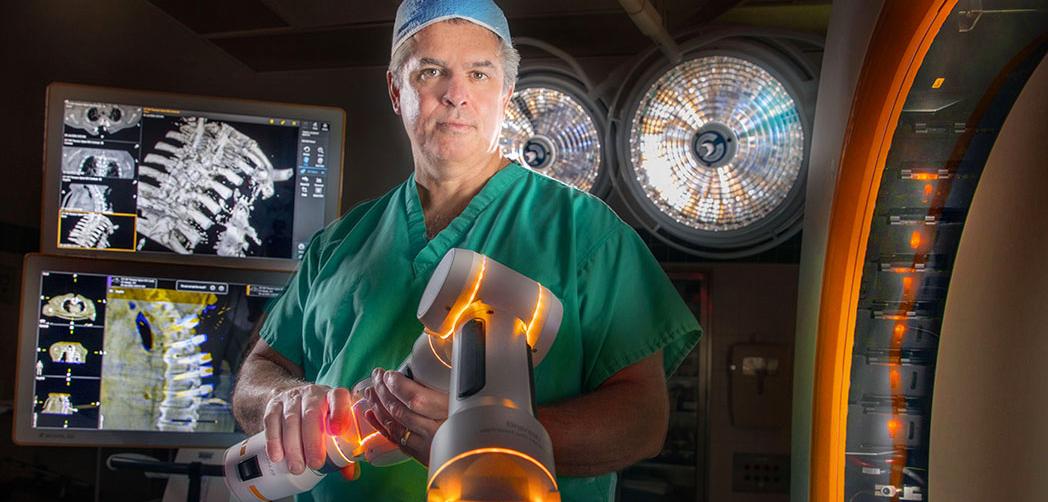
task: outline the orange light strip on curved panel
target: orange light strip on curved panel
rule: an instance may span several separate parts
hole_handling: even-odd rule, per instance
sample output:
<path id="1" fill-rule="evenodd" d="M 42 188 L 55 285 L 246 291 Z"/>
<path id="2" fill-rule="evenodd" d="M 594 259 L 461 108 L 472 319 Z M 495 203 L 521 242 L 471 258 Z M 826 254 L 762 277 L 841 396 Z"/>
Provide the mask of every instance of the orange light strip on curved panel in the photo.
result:
<path id="1" fill-rule="evenodd" d="M 347 456 L 340 446 L 338 441 L 330 441 L 331 445 L 340 458 L 348 464 L 354 463 L 354 460 L 349 456 Z"/>
<path id="2" fill-rule="evenodd" d="M 820 303 L 813 403 L 810 492 L 812 502 L 839 502 L 843 496 L 848 387 L 850 383 L 850 366 L 861 276 L 877 193 L 890 144 L 909 90 L 926 53 L 944 21 L 956 4 L 956 0 L 885 1 L 872 37 L 856 89 L 840 164 L 840 172 L 834 196 Z"/>
<path id="3" fill-rule="evenodd" d="M 438 361 L 447 368 L 451 369 L 450 363 L 446 361 L 440 354 L 433 344 L 434 336 L 429 336 L 428 339 L 429 345 L 433 354 Z M 441 337 L 441 339 L 445 339 L 447 337 Z"/>
<path id="4" fill-rule="evenodd" d="M 382 437 L 380 432 L 373 432 L 368 435 L 362 439 L 360 443 L 357 447 L 353 452 L 353 456 L 356 457 L 363 455 L 367 448 L 367 443 L 371 440 L 377 437 Z"/>
<path id="5" fill-rule="evenodd" d="M 262 495 L 255 485 L 250 485 L 249 490 L 256 498 L 260 500 L 260 501 L 269 502 L 270 499 L 267 498 Z"/>
<path id="6" fill-rule="evenodd" d="M 538 285 L 538 296 L 531 320 L 527 323 L 526 338 L 528 346 L 533 350 L 536 346 L 541 330 L 538 325 L 540 321 L 544 319 L 546 303 L 542 285 Z"/>
<path id="7" fill-rule="evenodd" d="M 441 472 L 446 468 L 461 459 L 478 454 L 497 453 L 505 454 L 520 457 L 539 467 L 551 482 L 555 489 L 559 489 L 556 478 L 543 464 L 536 459 L 519 451 L 506 448 L 494 447 L 488 447 L 484 448 L 479 448 L 461 453 L 453 457 L 447 461 L 436 470 L 427 483 L 427 492 L 431 489 L 433 481 L 438 478 Z"/>
<path id="8" fill-rule="evenodd" d="M 449 317 L 451 321 L 450 325 L 446 332 L 439 334 L 440 338 L 445 339 L 452 335 L 458 323 L 459 319 L 471 304 L 476 300 L 479 289 L 485 274 L 487 257 L 481 254 L 481 264 L 480 269 L 473 281 L 470 293 L 466 300 L 461 303 L 457 300 L 455 305 L 451 311 L 455 313 Z"/>

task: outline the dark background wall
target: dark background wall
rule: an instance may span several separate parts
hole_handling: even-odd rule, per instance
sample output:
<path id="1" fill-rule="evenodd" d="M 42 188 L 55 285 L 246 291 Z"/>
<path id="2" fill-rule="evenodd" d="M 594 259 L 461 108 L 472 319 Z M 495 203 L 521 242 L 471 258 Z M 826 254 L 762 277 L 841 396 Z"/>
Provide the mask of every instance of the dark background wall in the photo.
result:
<path id="1" fill-rule="evenodd" d="M 736 456 L 769 456 L 761 465 L 773 465 L 779 457 L 786 458 L 790 452 L 790 388 L 793 339 L 797 297 L 798 266 L 794 264 L 724 264 L 709 265 L 711 309 L 710 322 L 704 327 L 709 330 L 711 343 L 711 369 L 709 409 L 710 445 L 708 470 L 710 501 L 757 502 L 783 502 L 789 500 L 788 494 L 771 490 L 767 493 L 752 493 L 734 489 L 736 478 Z M 777 390 L 770 376 L 765 383 L 765 396 L 749 392 L 732 395 L 733 380 L 743 378 L 731 368 L 733 351 L 738 345 L 770 345 L 782 351 L 777 379 L 784 389 Z M 740 423 L 733 415 L 733 403 L 767 416 L 767 422 L 756 427 Z"/>
<path id="2" fill-rule="evenodd" d="M 384 82 L 384 64 L 366 61 L 355 65 L 259 71 L 221 47 L 235 45 L 201 35 L 157 6 L 171 3 L 119 0 L 80 2 L 44 0 L 27 2 L 4 2 L 0 7 L 6 28 L 0 31 L 0 96 L 7 119 L 0 122 L 0 151 L 4 151 L 0 195 L 0 339 L 5 347 L 15 348 L 20 264 L 23 253 L 38 250 L 45 86 L 54 81 L 342 107 L 348 115 L 342 193 L 342 209 L 382 193 L 408 176 L 412 167 L 409 147 L 398 117 L 390 110 Z M 709 274 L 714 316 L 706 326 L 713 340 L 710 431 L 711 500 L 787 500 L 785 495 L 745 495 L 731 491 L 731 459 L 735 452 L 789 454 L 789 411 L 782 417 L 781 426 L 756 431 L 733 426 L 728 416 L 728 354 L 733 343 L 758 341 L 781 344 L 788 353 L 792 350 L 799 240 L 756 260 L 783 263 L 704 263 L 648 239 L 657 258 L 665 262 L 687 261 Z M 163 482 L 149 481 L 137 474 L 96 471 L 97 459 L 113 451 L 84 448 L 33 448 L 12 446 L 5 431 L 11 424 L 11 413 L 0 413 L 0 490 L 6 490 L 1 500 L 90 500 L 101 474 L 101 500 L 142 500 L 155 495 Z M 578 38 L 580 62 L 594 81 L 615 88 L 616 70 L 629 65 L 636 53 L 650 44 L 618 9 L 617 2 L 576 2 L 599 5 L 598 14 L 610 24 L 593 26 L 590 33 L 570 33 L 565 45 Z M 828 5 L 810 6 L 800 2 L 804 15 L 791 17 L 783 9 L 745 6 L 729 11 L 724 18 L 737 22 L 796 24 L 814 31 L 824 30 Z M 14 349 L 0 351 L 0 406 L 10 406 L 14 384 Z M 667 18 L 667 23 L 683 30 L 695 28 L 701 16 Z M 586 49 L 584 43 L 599 47 L 593 36 L 620 41 L 607 51 Z M 737 2 L 700 2 L 719 15 Z M 391 12 L 396 1 L 375 2 Z M 266 54 L 253 54 L 249 60 L 264 60 Z M 524 53 L 531 63 L 542 55 Z M 377 46 L 389 46 L 387 35 Z"/>

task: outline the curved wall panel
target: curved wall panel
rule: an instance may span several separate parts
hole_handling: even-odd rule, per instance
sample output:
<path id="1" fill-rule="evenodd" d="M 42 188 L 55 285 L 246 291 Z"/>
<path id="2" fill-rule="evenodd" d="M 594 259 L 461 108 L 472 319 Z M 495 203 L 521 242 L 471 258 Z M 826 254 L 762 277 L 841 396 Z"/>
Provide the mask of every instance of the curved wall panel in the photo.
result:
<path id="1" fill-rule="evenodd" d="M 1048 246 L 1048 172 L 1042 159 L 1048 158 L 1048 121 L 1048 65 L 1042 61 L 1013 107 L 991 152 L 974 197 L 955 260 L 951 289 L 945 305 L 935 382 L 930 443 L 929 496 L 941 501 L 974 502 L 989 500 L 1034 500 L 1048 492 L 1048 478 L 1043 473 L 1043 463 L 1048 444 L 1048 389 L 1044 382 L 1048 382 L 1048 309 L 1043 308 L 1048 295 L 1048 262 L 1043 258 Z"/>
<path id="2" fill-rule="evenodd" d="M 1043 38 L 1045 13 L 1023 3 L 1018 7 L 1025 15 L 982 16 L 988 11 L 963 9 L 951 3 L 931 2 L 908 9 L 895 4 L 886 5 L 871 47 L 884 44 L 869 55 L 852 120 L 855 128 L 847 145 L 833 213 L 820 320 L 813 445 L 812 497 L 816 500 L 928 500 L 929 443 L 935 375 L 945 299 L 951 283 L 953 263 L 976 186 L 1005 116 L 1048 45 Z M 878 93 L 862 94 L 863 83 Z M 881 98 L 880 112 L 869 96 Z M 884 37 L 893 29 L 900 31 L 893 38 Z M 862 121 L 876 118 L 868 129 Z"/>

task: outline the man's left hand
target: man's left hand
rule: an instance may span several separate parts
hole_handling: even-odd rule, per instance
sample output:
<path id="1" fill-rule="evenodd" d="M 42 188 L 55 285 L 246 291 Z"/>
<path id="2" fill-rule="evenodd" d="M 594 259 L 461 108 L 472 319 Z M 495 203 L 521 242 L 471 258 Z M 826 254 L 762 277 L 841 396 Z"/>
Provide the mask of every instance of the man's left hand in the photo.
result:
<path id="1" fill-rule="evenodd" d="M 365 397 L 372 405 L 366 416 L 379 431 L 392 442 L 399 445 L 404 452 L 412 456 L 424 465 L 428 466 L 431 442 L 439 426 L 447 419 L 448 409 L 448 394 L 422 385 L 408 378 L 400 372 L 376 368 L 372 373 L 372 388 L 365 390 Z"/>

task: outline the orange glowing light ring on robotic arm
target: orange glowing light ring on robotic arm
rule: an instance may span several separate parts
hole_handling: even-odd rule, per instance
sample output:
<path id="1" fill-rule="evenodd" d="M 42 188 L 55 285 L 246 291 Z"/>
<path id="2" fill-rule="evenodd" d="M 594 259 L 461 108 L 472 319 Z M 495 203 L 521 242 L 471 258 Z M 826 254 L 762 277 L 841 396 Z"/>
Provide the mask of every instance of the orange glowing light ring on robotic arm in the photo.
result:
<path id="1" fill-rule="evenodd" d="M 264 497 L 254 484 L 249 486 L 249 490 L 259 501 L 269 502 L 269 499 Z"/>
<path id="2" fill-rule="evenodd" d="M 454 333 L 466 322 L 471 319 L 479 319 L 489 320 L 488 311 L 491 308 L 480 300 L 474 300 L 459 311 L 451 328 L 450 332 Z M 424 332 L 429 335 L 428 342 L 432 353 L 437 360 L 443 365 L 451 370 L 451 364 L 434 345 L 434 338 L 438 338 L 445 341 L 450 335 L 440 335 L 428 329 L 424 329 Z"/>
<path id="3" fill-rule="evenodd" d="M 546 303 L 542 285 L 538 285 L 538 296 L 533 314 L 527 325 L 526 338 L 528 346 L 534 351 L 538 342 L 538 338 L 541 333 L 540 326 L 544 320 L 546 312 Z"/>
<path id="4" fill-rule="evenodd" d="M 346 462 L 347 466 L 354 463 L 356 461 L 349 456 L 347 456 L 340 446 L 338 441 L 330 441 L 330 444 L 341 459 Z"/>
<path id="5" fill-rule="evenodd" d="M 362 439 L 353 452 L 353 456 L 357 458 L 363 456 L 366 451 L 368 443 L 377 437 L 382 437 L 380 432 L 373 432 L 368 435 Z"/>
<path id="6" fill-rule="evenodd" d="M 497 453 L 506 454 L 522 458 L 538 466 L 551 482 L 555 490 L 559 490 L 556 478 L 543 464 L 536 459 L 526 454 L 519 451 L 506 448 L 496 447 L 488 447 L 484 448 L 479 448 L 461 453 L 451 458 L 438 468 L 427 483 L 427 493 L 432 487 L 433 481 L 437 479 L 443 470 L 457 461 L 470 456 L 489 453 Z"/>
<path id="7" fill-rule="evenodd" d="M 460 303 L 461 296 L 456 302 L 452 309 L 453 314 L 445 319 L 444 326 L 448 326 L 446 332 L 437 335 L 442 339 L 446 339 L 453 334 L 460 318 L 470 305 L 475 301 L 485 273 L 487 258 L 483 254 L 480 269 L 473 281 L 470 293 L 466 301 Z M 433 332 L 426 329 L 427 333 L 433 334 Z M 447 323 L 450 319 L 450 324 Z"/>
<path id="8" fill-rule="evenodd" d="M 429 336 L 428 341 L 432 352 L 434 356 L 441 364 L 450 369 L 451 369 L 451 364 L 444 359 L 440 353 L 435 347 L 433 343 L 434 336 Z M 432 335 L 432 332 L 427 332 L 431 335 Z M 443 339 L 445 338 L 441 337 Z"/>

